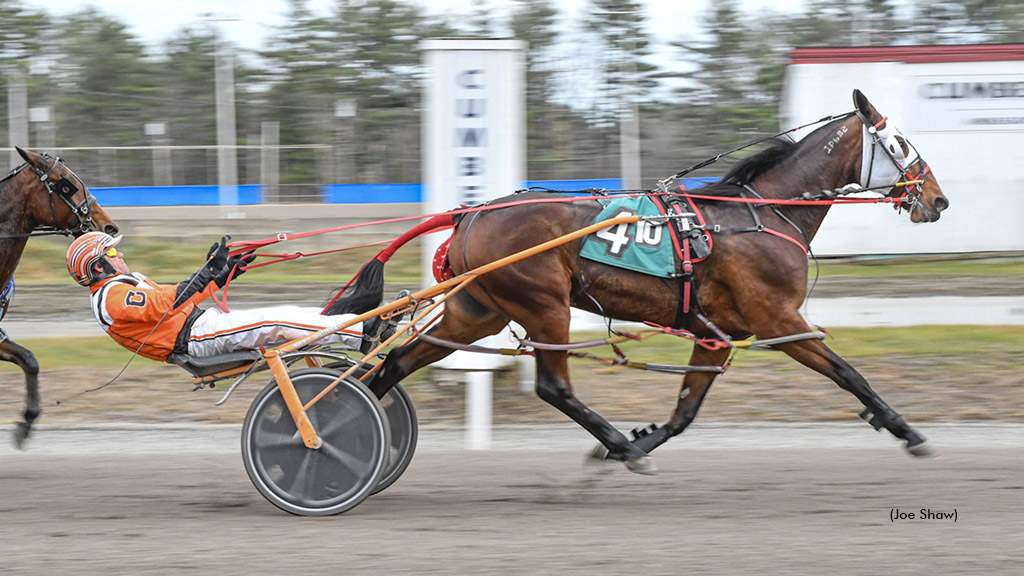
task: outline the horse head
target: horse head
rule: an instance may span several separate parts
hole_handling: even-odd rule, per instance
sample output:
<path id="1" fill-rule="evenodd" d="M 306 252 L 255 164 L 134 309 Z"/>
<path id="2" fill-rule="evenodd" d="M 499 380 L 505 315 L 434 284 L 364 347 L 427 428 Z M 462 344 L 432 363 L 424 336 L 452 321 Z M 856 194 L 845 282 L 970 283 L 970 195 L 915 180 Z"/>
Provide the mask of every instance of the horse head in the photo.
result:
<path id="1" fill-rule="evenodd" d="M 892 197 L 902 197 L 901 207 L 909 210 L 911 222 L 933 222 L 939 219 L 942 211 L 948 207 L 949 203 L 929 166 L 906 137 L 882 115 L 876 109 L 859 90 L 854 90 L 853 97 L 857 115 L 863 124 L 863 134 L 860 184 L 867 188 L 894 185 L 885 195 Z"/>
<path id="2" fill-rule="evenodd" d="M 16 147 L 17 151 L 38 178 L 33 180 L 39 183 L 40 187 L 29 186 L 26 192 L 26 210 L 38 226 L 49 226 L 55 229 L 68 231 L 76 237 L 87 231 L 94 230 L 114 235 L 120 228 L 95 200 L 87 187 L 76 174 L 65 165 L 62 159 L 45 154 L 40 154 Z"/>

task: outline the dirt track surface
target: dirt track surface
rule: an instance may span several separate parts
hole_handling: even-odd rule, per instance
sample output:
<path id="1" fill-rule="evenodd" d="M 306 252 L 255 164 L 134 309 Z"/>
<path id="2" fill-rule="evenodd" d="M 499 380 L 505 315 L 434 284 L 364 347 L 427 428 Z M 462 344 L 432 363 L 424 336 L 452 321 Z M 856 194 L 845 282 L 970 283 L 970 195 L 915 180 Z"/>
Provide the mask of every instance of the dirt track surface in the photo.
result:
<path id="1" fill-rule="evenodd" d="M 1024 460 L 1017 429 L 1008 440 L 1002 430 L 924 429 L 938 442 L 969 432 L 976 441 L 954 441 L 936 459 L 918 460 L 903 454 L 892 440 L 868 429 L 840 426 L 836 429 L 792 431 L 699 428 L 654 454 L 662 472 L 653 478 L 630 474 L 617 464 L 585 468 L 581 462 L 586 439 L 569 431 L 507 432 L 518 441 L 489 452 L 458 451 L 457 436 L 426 432 L 419 452 L 402 480 L 344 515 L 319 519 L 291 517 L 266 503 L 249 483 L 238 456 L 237 427 L 165 431 L 163 441 L 137 431 L 41 431 L 28 453 L 0 447 L 0 572 L 14 574 L 685 574 L 1018 574 L 1024 559 L 1019 540 L 1024 523 Z M 915 513 L 916 519 L 890 520 L 893 508 Z M 920 519 L 921 510 L 957 516 L 953 519 Z"/>
<path id="2" fill-rule="evenodd" d="M 240 424 L 253 398 L 270 380 L 269 373 L 257 374 L 245 382 L 223 406 L 214 406 L 230 382 L 221 383 L 217 388 L 193 391 L 191 377 L 178 367 L 137 359 L 115 383 L 101 390 L 81 394 L 110 380 L 119 369 L 44 369 L 40 376 L 44 410 L 41 425 L 67 425 L 113 423 L 185 423 Z M 850 360 L 885 400 L 912 422 L 993 421 L 1024 423 L 1024 378 L 1019 354 L 991 354 L 981 358 L 939 355 L 893 356 L 860 358 Z M 827 379 L 792 362 L 777 366 L 739 365 L 717 379 L 702 407 L 697 422 L 856 422 L 861 403 Z M 665 422 L 673 410 L 681 381 L 678 376 L 609 367 L 581 361 L 573 367 L 575 392 L 593 409 L 612 421 Z M 544 424 L 569 422 L 568 418 L 539 399 L 531 390 L 520 390 L 514 369 L 497 373 L 493 393 L 493 419 L 496 424 Z M 460 384 L 434 379 L 426 371 L 405 384 L 423 424 L 461 426 L 465 420 L 465 388 Z M 15 367 L 6 363 L 5 387 L 0 390 L 0 423 L 12 423 L 23 407 L 24 389 Z"/>
<path id="3" fill-rule="evenodd" d="M 904 455 L 892 438 L 856 420 L 859 402 L 827 380 L 800 367 L 736 367 L 717 381 L 692 429 L 653 454 L 661 472 L 657 477 L 636 477 L 617 465 L 584 468 L 580 461 L 594 442 L 506 374 L 494 383 L 494 419 L 498 427 L 494 451 L 462 451 L 463 387 L 427 380 L 408 387 L 424 428 L 417 457 L 398 483 L 342 516 L 317 519 L 291 517 L 268 504 L 251 485 L 241 464 L 237 428 L 252 398 L 269 378 L 255 378 L 223 407 L 212 406 L 225 389 L 191 391 L 190 379 L 177 367 L 137 361 L 115 386 L 74 398 L 75 394 L 108 380 L 117 370 L 44 369 L 41 377 L 45 414 L 27 452 L 14 452 L 0 437 L 0 574 L 628 574 L 1019 574 L 1024 561 L 1024 429 L 1018 426 L 1007 441 L 1002 422 L 1024 422 L 1024 383 L 1018 355 L 952 361 L 940 352 L 933 356 L 861 358 L 853 362 L 888 402 L 931 437 L 941 454 L 937 459 L 920 460 Z M 678 377 L 597 368 L 575 377 L 579 396 L 612 421 L 664 422 L 680 386 Z M 23 406 L 20 375 L 11 370 L 0 400 L 0 423 L 12 422 Z M 894 507 L 906 512 L 956 513 L 956 519 L 889 520 Z M 126 422 L 178 424 L 168 429 L 65 427 Z M 565 426 L 535 434 L 523 423 Z M 961 421 L 995 421 L 981 428 Z"/>

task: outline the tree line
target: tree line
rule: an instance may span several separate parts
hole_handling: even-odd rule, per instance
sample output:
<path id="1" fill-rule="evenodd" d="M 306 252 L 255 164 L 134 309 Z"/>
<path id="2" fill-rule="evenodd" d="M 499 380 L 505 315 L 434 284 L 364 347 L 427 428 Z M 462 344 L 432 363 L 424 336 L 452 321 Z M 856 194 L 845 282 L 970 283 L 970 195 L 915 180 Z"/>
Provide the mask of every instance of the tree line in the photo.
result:
<path id="1" fill-rule="evenodd" d="M 322 145 L 296 153 L 282 165 L 282 182 L 313 180 L 325 164 L 336 165 L 330 177 L 338 182 L 414 182 L 419 180 L 422 66 L 417 46 L 425 38 L 461 36 L 514 37 L 528 41 L 526 94 L 528 176 L 531 180 L 618 176 L 619 117 L 624 103 L 638 103 L 644 182 L 661 177 L 744 141 L 776 131 L 778 103 L 789 51 L 798 46 L 868 46 L 1024 42 L 1024 7 L 1016 0 L 848 0 L 807 0 L 801 13 L 743 12 L 740 0 L 721 0 L 711 3 L 697 30 L 680 30 L 676 38 L 652 38 L 638 0 L 586 0 L 583 16 L 562 14 L 550 0 L 520 0 L 509 10 L 496 13 L 488 0 L 477 0 L 468 14 L 432 15 L 418 4 L 396 0 L 336 0 L 326 12 L 313 12 L 305 0 L 290 0 L 286 22 L 254 53 L 235 48 L 236 121 L 239 145 L 258 145 L 263 122 L 278 122 L 281 145 Z M 8 134 L 7 84 L 17 74 L 27 82 L 29 104 L 52 110 L 52 137 L 55 147 L 114 147 L 151 145 L 142 128 L 146 123 L 166 122 L 165 143 L 177 146 L 212 146 L 217 143 L 214 80 L 215 53 L 231 43 L 208 23 L 183 27 L 158 47 L 145 45 L 115 16 L 87 8 L 59 17 L 12 0 L 0 0 L 0 134 Z M 210 183 L 208 175 L 184 169 L 183 183 Z M 338 99 L 355 109 L 349 120 L 334 114 Z M 671 57 L 652 58 L 655 41 L 671 47 Z M 129 167 L 121 169 L 119 184 L 138 184 Z M 258 172 L 242 172 L 242 181 L 257 182 Z"/>

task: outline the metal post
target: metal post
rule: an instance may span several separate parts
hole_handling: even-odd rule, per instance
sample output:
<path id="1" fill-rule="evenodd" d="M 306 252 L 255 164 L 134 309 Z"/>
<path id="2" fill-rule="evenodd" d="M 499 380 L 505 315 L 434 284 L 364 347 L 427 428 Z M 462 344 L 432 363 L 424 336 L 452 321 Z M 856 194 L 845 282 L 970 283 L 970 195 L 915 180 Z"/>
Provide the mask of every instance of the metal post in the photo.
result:
<path id="1" fill-rule="evenodd" d="M 154 186 L 169 186 L 173 185 L 171 154 L 167 137 L 167 125 L 163 122 L 145 123 L 144 132 L 150 139 L 152 150 L 153 182 Z"/>
<path id="2" fill-rule="evenodd" d="M 336 144 L 335 164 L 337 177 L 335 183 L 354 183 L 358 181 L 356 173 L 354 147 L 354 129 L 357 112 L 357 101 L 352 99 L 340 99 L 335 102 Z"/>
<path id="3" fill-rule="evenodd" d="M 37 149 L 52 152 L 56 145 L 55 131 L 53 125 L 52 112 L 50 107 L 44 106 L 42 107 L 32 107 L 28 109 L 30 126 L 34 125 L 35 138 L 31 140 L 31 145 Z"/>
<path id="4" fill-rule="evenodd" d="M 536 359 L 532 356 L 523 355 L 517 358 L 518 372 L 518 387 L 521 392 L 530 392 L 535 391 L 536 385 Z"/>
<path id="5" fill-rule="evenodd" d="M 492 392 L 493 373 L 489 371 L 472 371 L 465 373 L 466 383 L 466 414 L 467 432 L 466 437 L 467 449 L 474 450 L 490 450 L 492 437 L 491 431 L 492 411 Z"/>
<path id="6" fill-rule="evenodd" d="M 215 54 L 215 78 L 217 125 L 219 203 L 224 217 L 234 217 L 238 212 L 238 189 L 237 160 L 234 83 L 233 78 L 233 57 L 227 43 L 219 40 Z"/>
<path id="7" fill-rule="evenodd" d="M 11 73 L 8 86 L 9 143 L 12 149 L 10 153 L 10 167 L 19 166 L 23 162 L 13 147 L 18 146 L 25 148 L 29 147 L 29 125 L 27 99 L 27 84 L 24 71 L 19 68 L 15 67 Z"/>
<path id="8" fill-rule="evenodd" d="M 262 203 L 276 203 L 280 201 L 279 178 L 279 122 L 273 121 L 261 123 L 261 183 L 263 191 L 262 198 Z"/>
<path id="9" fill-rule="evenodd" d="M 634 43 L 631 38 L 626 44 L 628 48 L 624 56 L 624 82 L 621 97 L 622 97 L 620 117 L 620 160 L 622 184 L 625 189 L 637 190 L 641 188 L 639 115 L 636 93 L 634 87 L 636 80 L 636 64 L 632 56 Z"/>

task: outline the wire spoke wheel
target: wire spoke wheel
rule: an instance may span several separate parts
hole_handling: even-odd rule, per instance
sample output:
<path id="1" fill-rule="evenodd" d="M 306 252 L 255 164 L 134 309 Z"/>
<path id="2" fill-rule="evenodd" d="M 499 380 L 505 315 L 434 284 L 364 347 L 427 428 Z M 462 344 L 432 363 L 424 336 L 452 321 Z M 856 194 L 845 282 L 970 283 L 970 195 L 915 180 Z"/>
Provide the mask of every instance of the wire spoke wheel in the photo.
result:
<path id="1" fill-rule="evenodd" d="M 251 481 L 260 493 L 275 506 L 295 515 L 317 516 L 337 514 L 351 509 L 372 493 L 387 469 L 390 452 L 390 426 L 384 409 L 371 392 L 357 380 L 350 378 L 342 380 L 306 412 L 323 444 L 318 449 L 310 449 L 305 446 L 275 381 L 271 382 L 255 399 L 244 421 L 241 440 L 244 465 Z M 312 368 L 296 371 L 290 376 L 301 401 L 305 404 L 327 387 L 340 373 L 329 369 Z"/>

